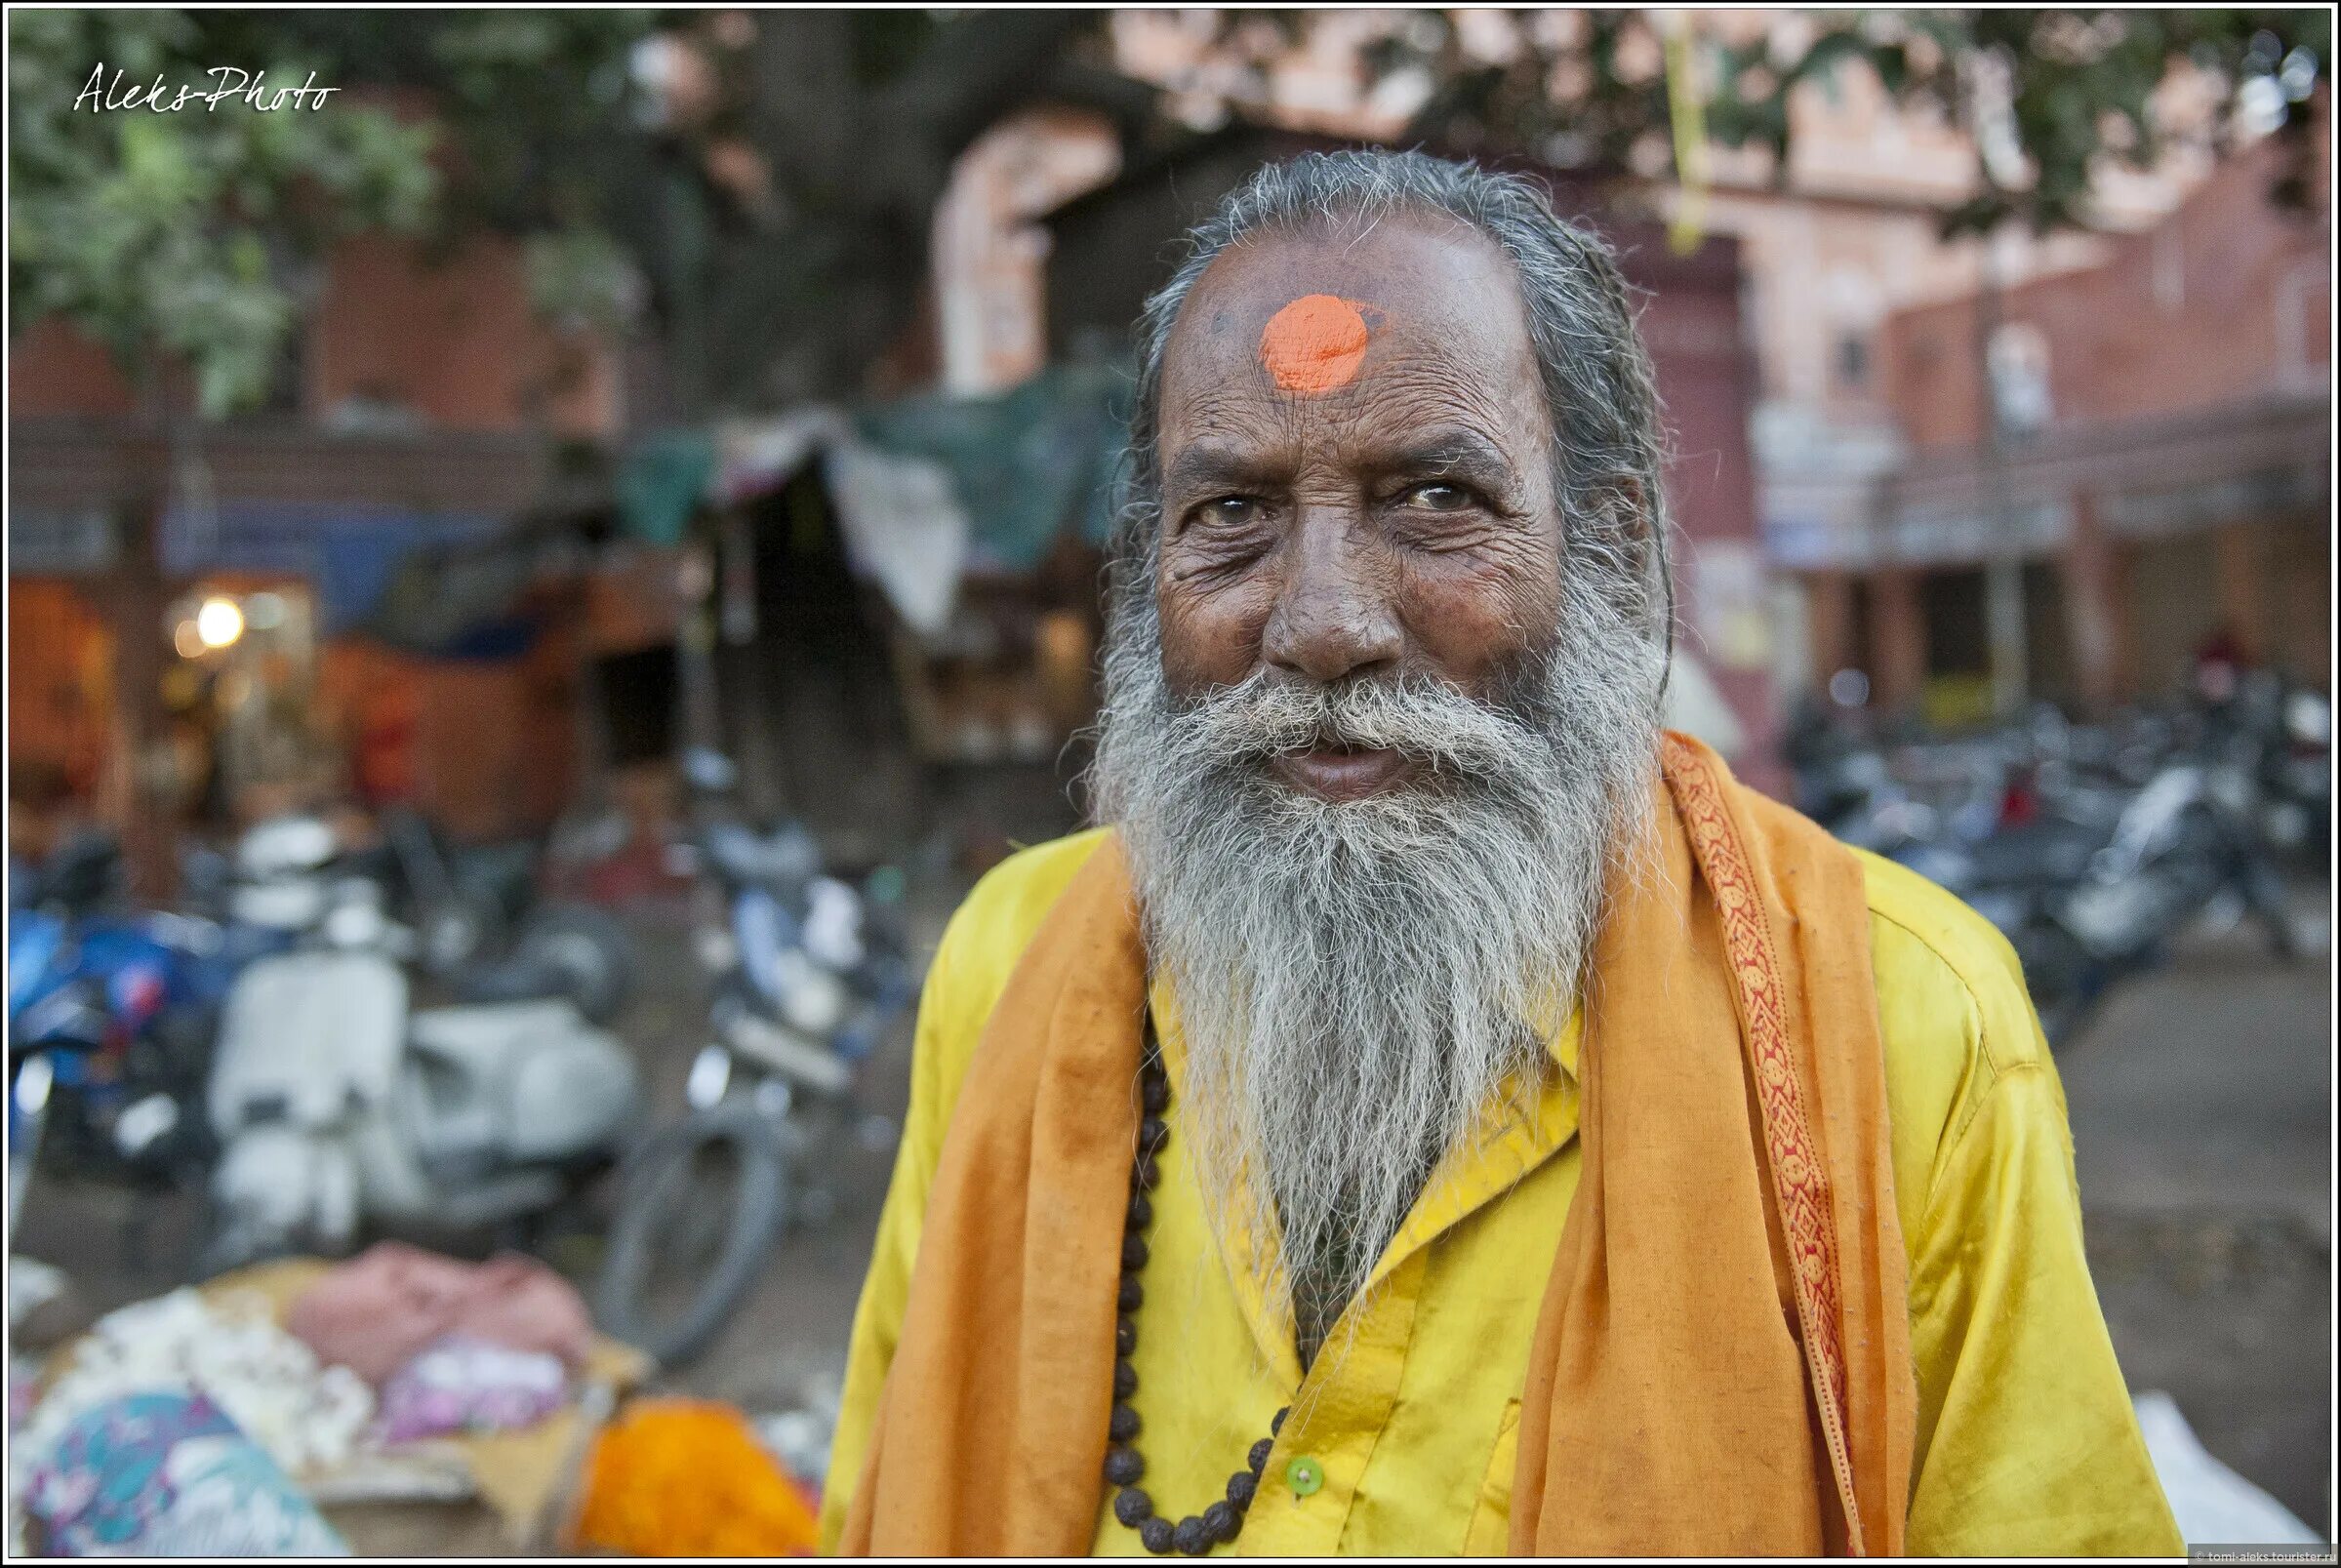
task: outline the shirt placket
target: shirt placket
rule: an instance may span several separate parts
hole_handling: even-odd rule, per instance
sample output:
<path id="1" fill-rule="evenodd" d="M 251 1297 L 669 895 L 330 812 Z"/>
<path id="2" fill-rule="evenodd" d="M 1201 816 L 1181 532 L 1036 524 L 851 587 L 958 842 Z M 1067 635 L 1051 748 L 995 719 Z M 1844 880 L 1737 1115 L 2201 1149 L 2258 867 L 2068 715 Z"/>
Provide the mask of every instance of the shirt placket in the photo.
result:
<path id="1" fill-rule="evenodd" d="M 1222 1261 L 1268 1365 L 1299 1384 L 1282 1429 L 1272 1442 L 1244 1529 L 1231 1548 L 1234 1555 L 1327 1555 L 1336 1553 L 1397 1397 L 1432 1248 L 1441 1235 L 1511 1186 L 1573 1139 L 1579 1106 L 1575 1072 L 1580 1022 L 1572 1014 L 1554 1040 L 1553 1055 L 1561 1069 L 1523 1115 L 1492 1108 L 1479 1138 L 1438 1171 L 1380 1260 L 1365 1290 L 1337 1322 L 1305 1377 L 1300 1371 L 1291 1313 L 1271 1311 L 1261 1283 L 1272 1273 L 1278 1237 L 1258 1235 L 1239 1223 Z M 1185 1053 L 1172 998 L 1158 983 L 1151 995 L 1175 1100 L 1184 1087 Z"/>
<path id="2" fill-rule="evenodd" d="M 1345 1313 L 1295 1396 L 1283 1428 L 1275 1438 L 1235 1550 L 1240 1555 L 1329 1555 L 1338 1552 L 1376 1445 L 1389 1423 L 1402 1378 L 1429 1258 L 1428 1249 L 1419 1248 L 1391 1271 L 1354 1319 Z"/>

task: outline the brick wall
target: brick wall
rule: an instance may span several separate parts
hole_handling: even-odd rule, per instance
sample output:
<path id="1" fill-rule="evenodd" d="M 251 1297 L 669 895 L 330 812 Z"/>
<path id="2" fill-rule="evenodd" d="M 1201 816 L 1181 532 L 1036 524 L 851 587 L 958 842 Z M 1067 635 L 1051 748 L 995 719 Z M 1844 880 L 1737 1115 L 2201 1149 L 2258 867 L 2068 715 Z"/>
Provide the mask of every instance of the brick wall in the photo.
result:
<path id="1" fill-rule="evenodd" d="M 503 432 L 541 429 L 581 437 L 612 435 L 622 422 L 617 358 L 590 340 L 557 333 L 534 316 L 518 246 L 504 240 L 480 241 L 441 263 L 426 262 L 416 246 L 387 237 L 368 234 L 343 242 L 328 262 L 324 292 L 305 330 L 301 406 L 304 417 L 319 422 L 351 395 L 364 395 L 402 404 L 436 428 Z M 125 416 L 137 407 L 133 387 L 102 346 L 60 319 L 33 322 L 10 346 L 10 419 Z"/>
<path id="2" fill-rule="evenodd" d="M 2116 421 L 2240 400 L 2264 391 L 2321 384 L 2330 373 L 2325 217 L 2280 212 L 2267 198 L 2277 149 L 2264 142 L 2200 184 L 2169 219 L 2152 230 L 2120 239 L 2105 266 L 2018 285 L 2002 292 L 2001 320 L 2037 331 L 2046 349 L 2048 387 L 2055 424 Z M 1911 442 L 1920 448 L 1972 445 L 1983 428 L 1977 342 L 1979 301 L 1972 296 L 1893 313 L 1879 335 L 1880 386 Z"/>
<path id="3" fill-rule="evenodd" d="M 412 722 L 411 749 L 401 770 L 411 780 L 413 803 L 460 839 L 490 839 L 543 829 L 570 803 L 577 752 L 574 651 L 565 628 L 557 623 L 526 657 L 514 660 L 476 663 L 414 658 L 363 639 L 339 639 L 322 650 L 318 673 L 318 711 L 347 753 L 378 705 L 395 701 Z"/>
<path id="4" fill-rule="evenodd" d="M 437 265 L 425 261 L 413 245 L 373 234 L 346 241 L 335 255 L 305 348 L 303 410 L 321 419 L 347 397 L 361 395 L 403 403 L 433 425 L 475 430 L 546 428 L 565 435 L 609 435 L 620 425 L 616 358 L 589 341 L 558 335 L 532 314 L 519 249 L 510 240 L 482 240 Z"/>

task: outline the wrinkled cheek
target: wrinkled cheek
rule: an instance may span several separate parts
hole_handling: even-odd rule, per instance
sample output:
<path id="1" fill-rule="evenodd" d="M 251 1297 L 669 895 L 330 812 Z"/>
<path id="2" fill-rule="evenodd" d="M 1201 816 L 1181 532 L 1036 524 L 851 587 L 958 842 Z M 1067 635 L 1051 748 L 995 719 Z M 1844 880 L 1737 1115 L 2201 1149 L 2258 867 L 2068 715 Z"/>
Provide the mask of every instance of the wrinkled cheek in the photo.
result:
<path id="1" fill-rule="evenodd" d="M 1441 676 L 1460 689 L 1483 699 L 1491 695 L 1509 672 L 1551 649 L 1556 630 L 1558 580 L 1539 581 L 1522 573 L 1442 564 L 1410 569 L 1403 596 L 1408 630 Z"/>
<path id="2" fill-rule="evenodd" d="M 1236 584 L 1210 589 L 1167 580 L 1157 585 L 1165 682 L 1174 698 L 1189 701 L 1216 687 L 1239 684 L 1256 668 L 1269 604 L 1267 595 Z"/>

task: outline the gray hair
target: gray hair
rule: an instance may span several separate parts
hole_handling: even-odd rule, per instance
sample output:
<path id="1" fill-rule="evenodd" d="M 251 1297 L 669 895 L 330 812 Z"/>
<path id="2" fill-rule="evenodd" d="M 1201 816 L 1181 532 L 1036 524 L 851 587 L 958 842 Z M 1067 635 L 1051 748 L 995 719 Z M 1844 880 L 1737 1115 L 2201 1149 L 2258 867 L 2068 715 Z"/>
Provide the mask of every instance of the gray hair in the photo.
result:
<path id="1" fill-rule="evenodd" d="M 1526 178 L 1411 151 L 1351 150 L 1305 155 L 1262 168 L 1189 234 L 1190 253 L 1166 285 L 1148 301 L 1138 325 L 1138 373 L 1127 460 L 1122 474 L 1110 583 L 1117 611 L 1151 593 L 1161 518 L 1158 442 L 1163 363 L 1170 337 L 1191 288 L 1223 251 L 1265 234 L 1346 221 L 1368 224 L 1393 215 L 1444 215 L 1482 233 L 1507 253 L 1517 275 L 1552 422 L 1556 492 L 1563 509 L 1566 554 L 1616 583 L 1633 583 L 1635 601 L 1619 609 L 1664 643 L 1663 662 L 1672 663 L 1673 602 L 1663 473 L 1667 451 L 1654 374 L 1635 324 L 1629 287 L 1605 242 L 1558 218 L 1542 188 Z"/>

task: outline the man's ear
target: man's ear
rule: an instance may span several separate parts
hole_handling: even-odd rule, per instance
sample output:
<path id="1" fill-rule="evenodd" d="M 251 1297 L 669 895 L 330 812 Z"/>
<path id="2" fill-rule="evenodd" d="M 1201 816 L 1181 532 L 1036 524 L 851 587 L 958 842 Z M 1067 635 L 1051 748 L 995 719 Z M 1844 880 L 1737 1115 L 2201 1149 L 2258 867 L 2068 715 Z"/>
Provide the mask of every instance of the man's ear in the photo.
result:
<path id="1" fill-rule="evenodd" d="M 1608 476 L 1607 488 L 1621 534 L 1632 543 L 1636 571 L 1650 595 L 1653 608 L 1661 617 L 1669 663 L 1672 659 L 1675 612 L 1675 588 L 1667 530 L 1655 507 L 1655 499 L 1638 476 L 1622 472 Z"/>
<path id="2" fill-rule="evenodd" d="M 1638 476 L 1627 472 L 1610 475 L 1607 488 L 1617 497 L 1619 518 L 1628 536 L 1645 548 L 1652 536 L 1651 517 L 1647 493 Z"/>
<path id="3" fill-rule="evenodd" d="M 1668 568 L 1667 543 L 1656 516 L 1649 492 L 1637 475 L 1621 472 L 1608 475 L 1604 485 L 1613 520 L 1623 538 L 1632 543 L 1636 567 L 1646 583 L 1654 589 L 1664 590 Z"/>

